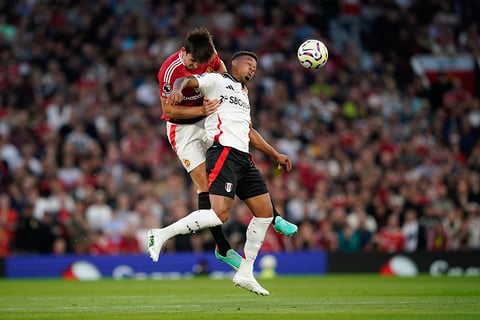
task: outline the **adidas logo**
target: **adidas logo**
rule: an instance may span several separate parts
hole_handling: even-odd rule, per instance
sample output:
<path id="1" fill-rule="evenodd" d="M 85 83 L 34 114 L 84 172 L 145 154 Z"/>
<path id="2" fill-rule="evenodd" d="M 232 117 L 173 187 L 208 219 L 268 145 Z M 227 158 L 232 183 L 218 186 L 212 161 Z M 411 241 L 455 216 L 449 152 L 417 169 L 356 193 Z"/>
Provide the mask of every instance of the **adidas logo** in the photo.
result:
<path id="1" fill-rule="evenodd" d="M 226 89 L 230 89 L 230 90 L 234 91 L 234 89 L 232 85 L 228 85 L 226 88 Z"/>

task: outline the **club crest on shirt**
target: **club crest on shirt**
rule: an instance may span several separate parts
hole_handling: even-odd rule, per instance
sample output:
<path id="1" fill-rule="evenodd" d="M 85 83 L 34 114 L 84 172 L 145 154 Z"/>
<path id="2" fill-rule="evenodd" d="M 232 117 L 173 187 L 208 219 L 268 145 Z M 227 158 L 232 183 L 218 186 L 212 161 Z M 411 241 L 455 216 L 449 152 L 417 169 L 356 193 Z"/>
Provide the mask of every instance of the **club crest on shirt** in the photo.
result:
<path id="1" fill-rule="evenodd" d="M 208 66 L 205 71 L 206 73 L 210 73 L 213 72 L 213 68 L 210 66 Z"/>
<path id="2" fill-rule="evenodd" d="M 232 188 L 232 183 L 228 182 L 226 183 L 225 184 L 225 189 L 227 192 L 231 192 Z"/>
<path id="3" fill-rule="evenodd" d="M 189 167 L 191 163 L 190 162 L 188 159 L 184 159 L 184 163 L 185 167 Z"/>

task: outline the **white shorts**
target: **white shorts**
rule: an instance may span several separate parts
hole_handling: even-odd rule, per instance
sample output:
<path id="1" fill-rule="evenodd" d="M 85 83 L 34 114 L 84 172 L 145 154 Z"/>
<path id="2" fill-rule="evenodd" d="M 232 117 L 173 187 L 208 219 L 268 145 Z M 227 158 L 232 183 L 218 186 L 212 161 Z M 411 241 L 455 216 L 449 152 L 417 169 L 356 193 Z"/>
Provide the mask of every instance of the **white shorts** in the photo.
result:
<path id="1" fill-rule="evenodd" d="M 195 168 L 202 163 L 204 163 L 206 159 L 205 155 L 206 151 L 212 144 L 207 137 L 204 125 L 205 120 L 201 120 L 193 124 L 175 124 L 167 121 L 166 124 L 168 139 L 173 149 L 182 163 L 187 172 L 191 172 Z"/>

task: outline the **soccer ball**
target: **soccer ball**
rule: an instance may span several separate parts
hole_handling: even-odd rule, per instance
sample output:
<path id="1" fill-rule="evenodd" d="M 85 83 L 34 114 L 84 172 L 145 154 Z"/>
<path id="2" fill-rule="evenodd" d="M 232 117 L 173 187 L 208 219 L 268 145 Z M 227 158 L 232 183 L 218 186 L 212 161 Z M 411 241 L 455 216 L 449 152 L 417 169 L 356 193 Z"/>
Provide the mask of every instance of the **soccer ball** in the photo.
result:
<path id="1" fill-rule="evenodd" d="M 302 66 L 308 69 L 317 69 L 325 65 L 328 59 L 328 50 L 324 43 L 318 40 L 310 39 L 303 42 L 299 47 L 297 53 L 297 57 Z"/>

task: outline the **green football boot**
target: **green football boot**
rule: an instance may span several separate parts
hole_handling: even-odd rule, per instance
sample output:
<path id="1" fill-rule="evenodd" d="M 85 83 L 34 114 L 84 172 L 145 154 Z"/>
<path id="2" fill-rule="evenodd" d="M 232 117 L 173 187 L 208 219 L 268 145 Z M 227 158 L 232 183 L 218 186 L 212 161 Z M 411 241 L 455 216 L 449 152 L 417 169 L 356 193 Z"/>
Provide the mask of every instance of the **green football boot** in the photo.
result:
<path id="1" fill-rule="evenodd" d="M 242 258 L 235 250 L 231 249 L 228 250 L 226 256 L 223 256 L 219 253 L 217 247 L 215 250 L 215 255 L 217 259 L 226 264 L 230 266 L 233 270 L 237 271 L 239 269 L 242 259 Z"/>
<path id="2" fill-rule="evenodd" d="M 277 233 L 286 235 L 287 236 L 291 236 L 298 232 L 298 227 L 294 224 L 291 223 L 284 219 L 280 216 L 277 216 L 275 219 L 274 228 Z"/>

